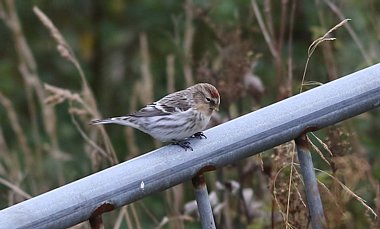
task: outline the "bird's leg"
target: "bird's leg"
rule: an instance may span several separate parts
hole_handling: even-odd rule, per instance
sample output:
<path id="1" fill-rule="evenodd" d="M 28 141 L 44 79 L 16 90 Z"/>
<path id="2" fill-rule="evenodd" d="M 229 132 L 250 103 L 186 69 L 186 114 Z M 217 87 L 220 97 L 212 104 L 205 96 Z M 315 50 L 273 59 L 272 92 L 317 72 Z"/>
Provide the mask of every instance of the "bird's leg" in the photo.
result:
<path id="1" fill-rule="evenodd" d="M 197 138 L 202 139 L 202 138 L 207 139 L 207 138 L 206 134 L 205 136 L 203 132 L 198 132 L 192 135 L 193 138 Z"/>
<path id="2" fill-rule="evenodd" d="M 172 143 L 173 145 L 177 145 L 181 147 L 187 151 L 187 149 L 191 149 L 189 150 L 193 151 L 193 149 L 190 145 L 190 142 L 186 141 L 178 141 L 174 140 Z"/>

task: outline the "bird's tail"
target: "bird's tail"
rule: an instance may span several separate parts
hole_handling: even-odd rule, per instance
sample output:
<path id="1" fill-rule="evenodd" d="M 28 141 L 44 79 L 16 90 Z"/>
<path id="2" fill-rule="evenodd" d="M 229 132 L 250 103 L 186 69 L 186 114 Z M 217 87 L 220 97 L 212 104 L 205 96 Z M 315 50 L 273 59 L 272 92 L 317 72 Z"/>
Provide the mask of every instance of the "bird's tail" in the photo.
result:
<path id="1" fill-rule="evenodd" d="M 108 124 L 116 124 L 123 125 L 132 126 L 134 125 L 130 123 L 129 118 L 131 117 L 127 116 L 123 116 L 121 117 L 116 117 L 104 119 L 94 120 L 93 119 L 90 123 L 90 125 Z"/>

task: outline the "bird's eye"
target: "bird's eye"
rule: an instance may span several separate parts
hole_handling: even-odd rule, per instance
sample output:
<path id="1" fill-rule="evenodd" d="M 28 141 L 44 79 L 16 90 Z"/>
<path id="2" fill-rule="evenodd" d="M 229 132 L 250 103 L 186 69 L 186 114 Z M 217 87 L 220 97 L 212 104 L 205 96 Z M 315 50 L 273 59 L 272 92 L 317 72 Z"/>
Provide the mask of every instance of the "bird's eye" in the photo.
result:
<path id="1" fill-rule="evenodd" d="M 211 99 L 207 97 L 207 99 L 206 97 L 207 102 L 211 102 Z"/>

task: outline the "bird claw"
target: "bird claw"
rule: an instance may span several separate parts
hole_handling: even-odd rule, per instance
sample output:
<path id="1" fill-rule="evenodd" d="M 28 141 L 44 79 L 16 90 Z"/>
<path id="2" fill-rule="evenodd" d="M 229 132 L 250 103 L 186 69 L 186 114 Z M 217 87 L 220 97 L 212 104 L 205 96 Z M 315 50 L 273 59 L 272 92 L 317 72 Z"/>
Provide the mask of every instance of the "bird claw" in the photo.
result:
<path id="1" fill-rule="evenodd" d="M 207 136 L 202 132 L 198 132 L 192 135 L 193 138 L 197 138 L 202 139 L 202 138 L 207 139 Z"/>
<path id="2" fill-rule="evenodd" d="M 193 149 L 190 145 L 190 142 L 186 141 L 177 141 L 172 143 L 173 145 L 177 145 L 181 147 L 187 151 L 187 149 L 191 149 L 189 150 L 193 151 Z"/>
<path id="3" fill-rule="evenodd" d="M 187 149 L 191 149 L 189 150 L 193 151 L 193 149 L 190 145 L 190 142 L 186 141 L 177 141 L 173 140 L 172 144 L 174 145 L 178 145 L 187 151 Z M 201 138 L 207 139 L 206 135 L 203 134 L 203 132 L 198 132 L 194 134 L 189 138 L 194 138 L 203 139 Z"/>

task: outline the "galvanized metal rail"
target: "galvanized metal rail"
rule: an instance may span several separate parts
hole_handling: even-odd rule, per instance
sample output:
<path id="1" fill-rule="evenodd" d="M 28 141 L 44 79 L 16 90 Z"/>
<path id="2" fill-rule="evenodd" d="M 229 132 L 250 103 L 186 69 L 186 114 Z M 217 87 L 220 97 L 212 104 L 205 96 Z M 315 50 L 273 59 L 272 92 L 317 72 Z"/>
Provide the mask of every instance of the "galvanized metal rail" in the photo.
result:
<path id="1" fill-rule="evenodd" d="M 109 211 L 191 179 L 204 172 L 235 162 L 296 138 L 307 132 L 320 129 L 370 110 L 380 105 L 380 65 L 378 64 L 344 77 L 243 116 L 208 130 L 205 133 L 209 139 L 194 139 L 190 140 L 195 151 L 185 151 L 177 146 L 166 146 L 66 185 L 0 211 L 0 228 L 65 228 L 95 217 L 104 212 Z M 208 212 L 207 206 L 203 209 Z"/>

